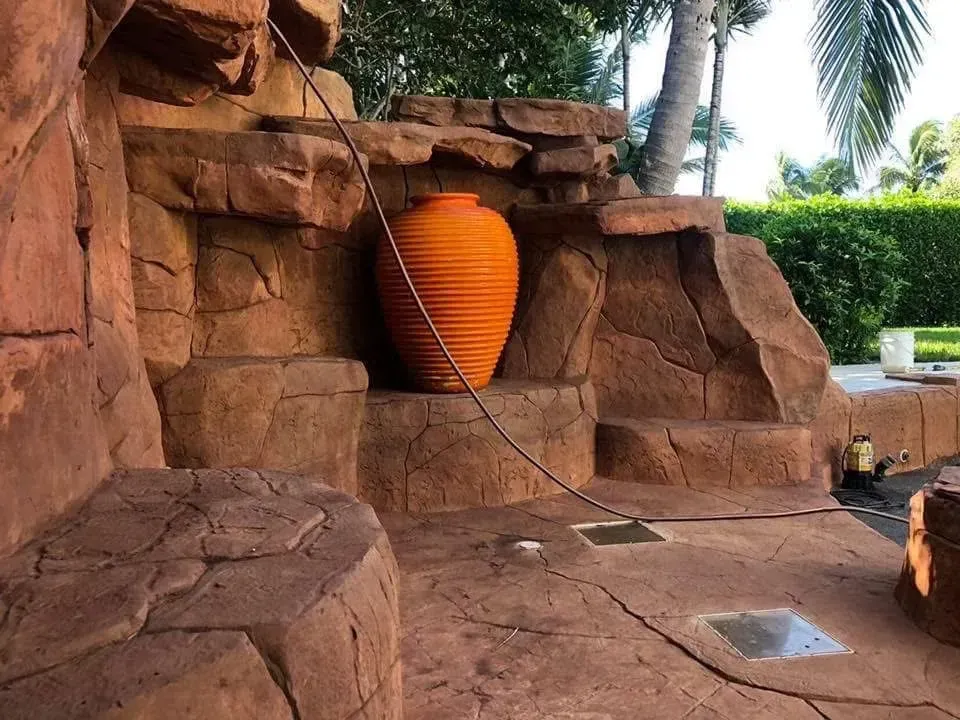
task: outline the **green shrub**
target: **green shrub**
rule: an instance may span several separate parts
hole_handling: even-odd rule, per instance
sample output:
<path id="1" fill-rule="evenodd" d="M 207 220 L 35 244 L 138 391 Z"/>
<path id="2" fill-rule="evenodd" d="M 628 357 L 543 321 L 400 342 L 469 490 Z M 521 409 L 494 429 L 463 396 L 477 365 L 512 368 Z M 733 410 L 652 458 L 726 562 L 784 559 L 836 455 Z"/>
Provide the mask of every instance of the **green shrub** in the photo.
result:
<path id="1" fill-rule="evenodd" d="M 804 216 L 782 216 L 766 224 L 763 230 L 770 254 L 786 277 L 800 308 L 817 329 L 828 348 L 834 363 L 861 362 L 868 356 L 870 344 L 897 301 L 901 285 L 895 273 L 902 260 L 896 241 L 892 237 L 842 221 Z"/>
<path id="2" fill-rule="evenodd" d="M 894 326 L 960 326 L 960 200 L 939 200 L 916 194 L 904 193 L 865 200 L 854 200 L 822 195 L 806 201 L 790 201 L 762 204 L 729 203 L 726 211 L 728 228 L 733 232 L 769 239 L 768 225 L 776 219 L 789 218 L 797 222 L 804 219 L 814 222 L 834 221 L 893 237 L 898 243 L 902 256 L 894 274 L 904 284 L 899 300 L 883 320 L 884 324 Z"/>

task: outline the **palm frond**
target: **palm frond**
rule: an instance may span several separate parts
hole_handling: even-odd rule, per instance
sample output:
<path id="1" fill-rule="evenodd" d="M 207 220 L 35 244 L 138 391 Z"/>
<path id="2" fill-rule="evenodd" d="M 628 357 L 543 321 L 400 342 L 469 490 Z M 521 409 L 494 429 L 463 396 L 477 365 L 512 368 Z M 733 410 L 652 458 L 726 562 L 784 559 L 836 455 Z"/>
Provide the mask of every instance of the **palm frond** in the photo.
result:
<path id="1" fill-rule="evenodd" d="M 810 35 L 814 59 L 818 70 L 818 93 L 826 111 L 829 129 L 836 137 L 842 158 L 861 168 L 868 166 L 879 157 L 892 135 L 896 115 L 902 109 L 916 70 L 922 59 L 923 41 L 930 32 L 924 0 L 816 0 L 817 19 Z"/>
<path id="2" fill-rule="evenodd" d="M 658 95 L 654 95 L 643 100 L 634 106 L 629 123 L 629 130 L 631 137 L 641 141 L 645 140 L 658 100 Z M 692 146 L 705 147 L 709 128 L 709 107 L 700 104 L 696 110 L 690 141 Z M 728 118 L 721 116 L 719 146 L 721 150 L 727 150 L 735 144 L 742 144 L 743 140 L 734 122 Z"/>
<path id="3" fill-rule="evenodd" d="M 885 166 L 879 169 L 879 177 L 878 187 L 883 190 L 888 191 L 894 191 L 910 184 L 912 176 L 901 167 Z"/>
<path id="4" fill-rule="evenodd" d="M 772 12 L 771 0 L 728 0 L 730 4 L 729 16 L 727 22 L 729 35 L 736 33 L 751 34 L 754 27 Z"/>

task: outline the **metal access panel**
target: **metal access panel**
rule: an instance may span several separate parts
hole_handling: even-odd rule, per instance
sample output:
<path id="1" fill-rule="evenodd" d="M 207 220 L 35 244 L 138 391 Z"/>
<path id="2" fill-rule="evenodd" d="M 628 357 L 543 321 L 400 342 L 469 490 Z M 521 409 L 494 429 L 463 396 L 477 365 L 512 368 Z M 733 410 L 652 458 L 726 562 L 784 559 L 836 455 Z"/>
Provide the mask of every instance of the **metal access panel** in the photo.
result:
<path id="1" fill-rule="evenodd" d="M 664 542 L 666 539 L 642 523 L 631 521 L 613 521 L 615 522 L 579 524 L 571 527 L 586 538 L 591 544 L 599 546 L 659 542 Z"/>
<path id="2" fill-rule="evenodd" d="M 852 653 L 850 649 L 791 609 L 768 610 L 706 615 L 698 616 L 701 620 L 747 660 L 765 660 L 795 658 L 835 654 Z"/>

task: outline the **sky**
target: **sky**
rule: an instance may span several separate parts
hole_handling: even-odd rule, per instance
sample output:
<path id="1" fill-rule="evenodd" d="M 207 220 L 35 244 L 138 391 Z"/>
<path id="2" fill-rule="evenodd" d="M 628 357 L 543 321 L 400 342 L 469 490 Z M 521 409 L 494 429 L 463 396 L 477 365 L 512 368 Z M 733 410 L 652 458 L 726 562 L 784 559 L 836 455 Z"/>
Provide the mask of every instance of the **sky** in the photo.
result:
<path id="1" fill-rule="evenodd" d="M 716 194 L 743 200 L 766 200 L 766 187 L 776 172 L 775 157 L 780 150 L 809 166 L 821 156 L 837 153 L 816 96 L 816 74 L 806 40 L 814 19 L 814 0 L 775 0 L 773 13 L 756 28 L 751 36 L 738 35 L 728 47 L 722 113 L 735 123 L 744 142 L 720 157 Z M 905 151 L 911 128 L 930 118 L 946 121 L 960 112 L 960 43 L 955 32 L 960 26 L 960 0 L 929 0 L 928 13 L 934 35 L 927 40 L 924 65 L 918 72 L 911 93 L 897 123 L 894 142 Z M 631 92 L 636 100 L 652 95 L 659 89 L 668 39 L 667 30 L 655 34 L 647 44 L 634 47 Z M 700 194 L 702 175 L 681 176 L 677 191 L 683 194 Z M 713 58 L 711 43 L 702 90 L 702 103 L 709 103 Z"/>

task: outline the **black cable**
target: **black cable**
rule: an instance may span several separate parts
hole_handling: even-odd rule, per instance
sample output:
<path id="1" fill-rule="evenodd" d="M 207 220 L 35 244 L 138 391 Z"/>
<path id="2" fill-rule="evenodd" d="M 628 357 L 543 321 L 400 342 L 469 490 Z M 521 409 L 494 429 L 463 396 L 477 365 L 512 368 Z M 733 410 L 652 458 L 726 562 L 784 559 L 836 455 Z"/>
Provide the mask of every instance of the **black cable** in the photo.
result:
<path id="1" fill-rule="evenodd" d="M 360 152 L 342 122 L 337 116 L 315 83 L 294 49 L 272 19 L 267 18 L 269 26 L 283 44 L 320 102 L 344 139 L 358 168 L 385 236 L 390 246 L 404 280 L 419 311 L 442 353 L 456 375 L 485 416 L 504 440 L 524 458 L 555 483 L 581 500 L 600 510 L 625 519 L 640 522 L 686 522 L 784 518 L 831 512 L 858 512 L 906 523 L 905 519 L 875 510 L 842 506 L 830 506 L 778 512 L 725 514 L 697 516 L 684 515 L 657 517 L 639 515 L 611 507 L 587 495 L 557 476 L 514 440 L 486 406 L 481 398 L 460 369 L 439 333 L 419 295 L 405 265 Z"/>

